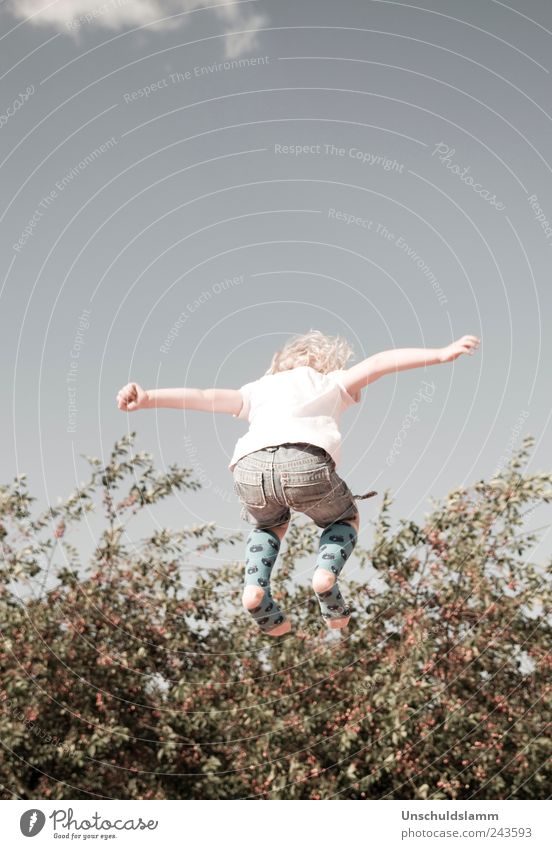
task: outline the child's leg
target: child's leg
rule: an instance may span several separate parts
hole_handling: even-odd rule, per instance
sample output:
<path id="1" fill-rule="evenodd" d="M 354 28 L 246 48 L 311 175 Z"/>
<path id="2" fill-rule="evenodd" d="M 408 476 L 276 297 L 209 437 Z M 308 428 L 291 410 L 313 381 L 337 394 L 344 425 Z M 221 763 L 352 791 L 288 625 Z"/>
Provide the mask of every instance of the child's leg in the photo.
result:
<path id="1" fill-rule="evenodd" d="M 246 544 L 245 577 L 245 586 L 242 598 L 243 605 L 251 614 L 261 629 L 271 636 L 279 636 L 289 632 L 291 625 L 272 598 L 270 584 L 271 572 L 277 557 L 281 541 L 288 527 L 289 521 L 284 524 L 268 529 L 254 529 L 250 532 Z"/>
<path id="2" fill-rule="evenodd" d="M 322 615 L 330 628 L 342 628 L 346 626 L 350 617 L 350 610 L 341 593 L 337 579 L 346 561 L 354 549 L 357 539 L 359 519 L 358 514 L 356 518 L 335 522 L 324 529 L 320 538 L 320 545 L 313 580 L 313 587 L 317 595 Z"/>

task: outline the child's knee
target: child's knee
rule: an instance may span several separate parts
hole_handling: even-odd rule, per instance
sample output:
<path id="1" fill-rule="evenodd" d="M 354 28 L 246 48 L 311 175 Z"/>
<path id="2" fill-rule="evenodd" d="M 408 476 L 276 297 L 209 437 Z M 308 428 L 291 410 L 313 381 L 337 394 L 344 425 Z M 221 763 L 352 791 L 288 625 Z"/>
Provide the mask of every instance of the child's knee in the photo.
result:
<path id="1" fill-rule="evenodd" d="M 313 575 L 312 584 L 313 588 L 316 593 L 321 593 L 326 592 L 331 589 L 334 584 L 335 584 L 336 578 L 334 574 L 324 569 L 318 568 Z"/>
<path id="2" fill-rule="evenodd" d="M 250 586 L 245 587 L 242 596 L 242 603 L 245 608 L 249 610 L 256 608 L 262 602 L 264 595 L 264 591 L 262 587 L 250 585 Z"/>

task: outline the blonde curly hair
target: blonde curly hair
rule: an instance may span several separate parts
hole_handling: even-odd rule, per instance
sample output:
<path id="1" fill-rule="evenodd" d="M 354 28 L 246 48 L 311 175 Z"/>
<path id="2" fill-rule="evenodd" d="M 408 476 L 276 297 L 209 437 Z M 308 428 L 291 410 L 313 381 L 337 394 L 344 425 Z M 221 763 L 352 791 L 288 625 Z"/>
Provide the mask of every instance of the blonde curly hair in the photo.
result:
<path id="1" fill-rule="evenodd" d="M 270 367 L 264 374 L 274 374 L 302 366 L 308 366 L 323 374 L 342 368 L 354 354 L 353 350 L 344 338 L 337 336 L 333 337 L 324 335 L 321 331 L 311 329 L 308 333 L 291 337 L 285 344 L 283 348 L 274 354 Z"/>

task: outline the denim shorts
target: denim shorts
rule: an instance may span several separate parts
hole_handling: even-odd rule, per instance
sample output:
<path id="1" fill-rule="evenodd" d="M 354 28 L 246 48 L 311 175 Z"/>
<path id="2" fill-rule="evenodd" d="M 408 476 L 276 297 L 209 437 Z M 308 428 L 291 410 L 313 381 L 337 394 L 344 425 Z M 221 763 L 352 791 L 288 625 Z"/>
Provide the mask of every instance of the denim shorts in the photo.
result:
<path id="1" fill-rule="evenodd" d="M 286 443 L 279 446 L 266 447 L 241 457 L 233 468 L 234 491 L 239 497 L 241 505 L 240 518 L 257 528 L 267 528 L 286 523 L 290 518 L 290 509 L 307 515 L 319 528 L 324 528 L 338 520 L 353 519 L 358 515 L 355 499 L 346 483 L 335 471 L 335 461 L 325 449 L 306 443 Z"/>

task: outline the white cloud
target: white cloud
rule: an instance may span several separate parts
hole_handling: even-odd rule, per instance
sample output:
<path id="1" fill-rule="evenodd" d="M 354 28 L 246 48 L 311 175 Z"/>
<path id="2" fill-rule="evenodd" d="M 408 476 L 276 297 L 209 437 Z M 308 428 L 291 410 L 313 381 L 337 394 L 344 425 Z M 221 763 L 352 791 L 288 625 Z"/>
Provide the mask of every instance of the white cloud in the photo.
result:
<path id="1" fill-rule="evenodd" d="M 256 12 L 253 3 L 237 3 L 232 0 L 7 0 L 4 8 L 13 16 L 36 26 L 57 27 L 59 31 L 77 38 L 84 27 L 95 27 L 113 31 L 122 31 L 131 27 L 147 26 L 154 30 L 172 29 L 185 23 L 190 17 L 182 12 L 211 7 L 213 12 L 228 28 L 225 32 L 225 52 L 227 58 L 234 58 L 257 47 L 257 32 L 267 21 L 265 16 Z M 238 35 L 232 35 L 232 31 L 239 31 Z"/>

